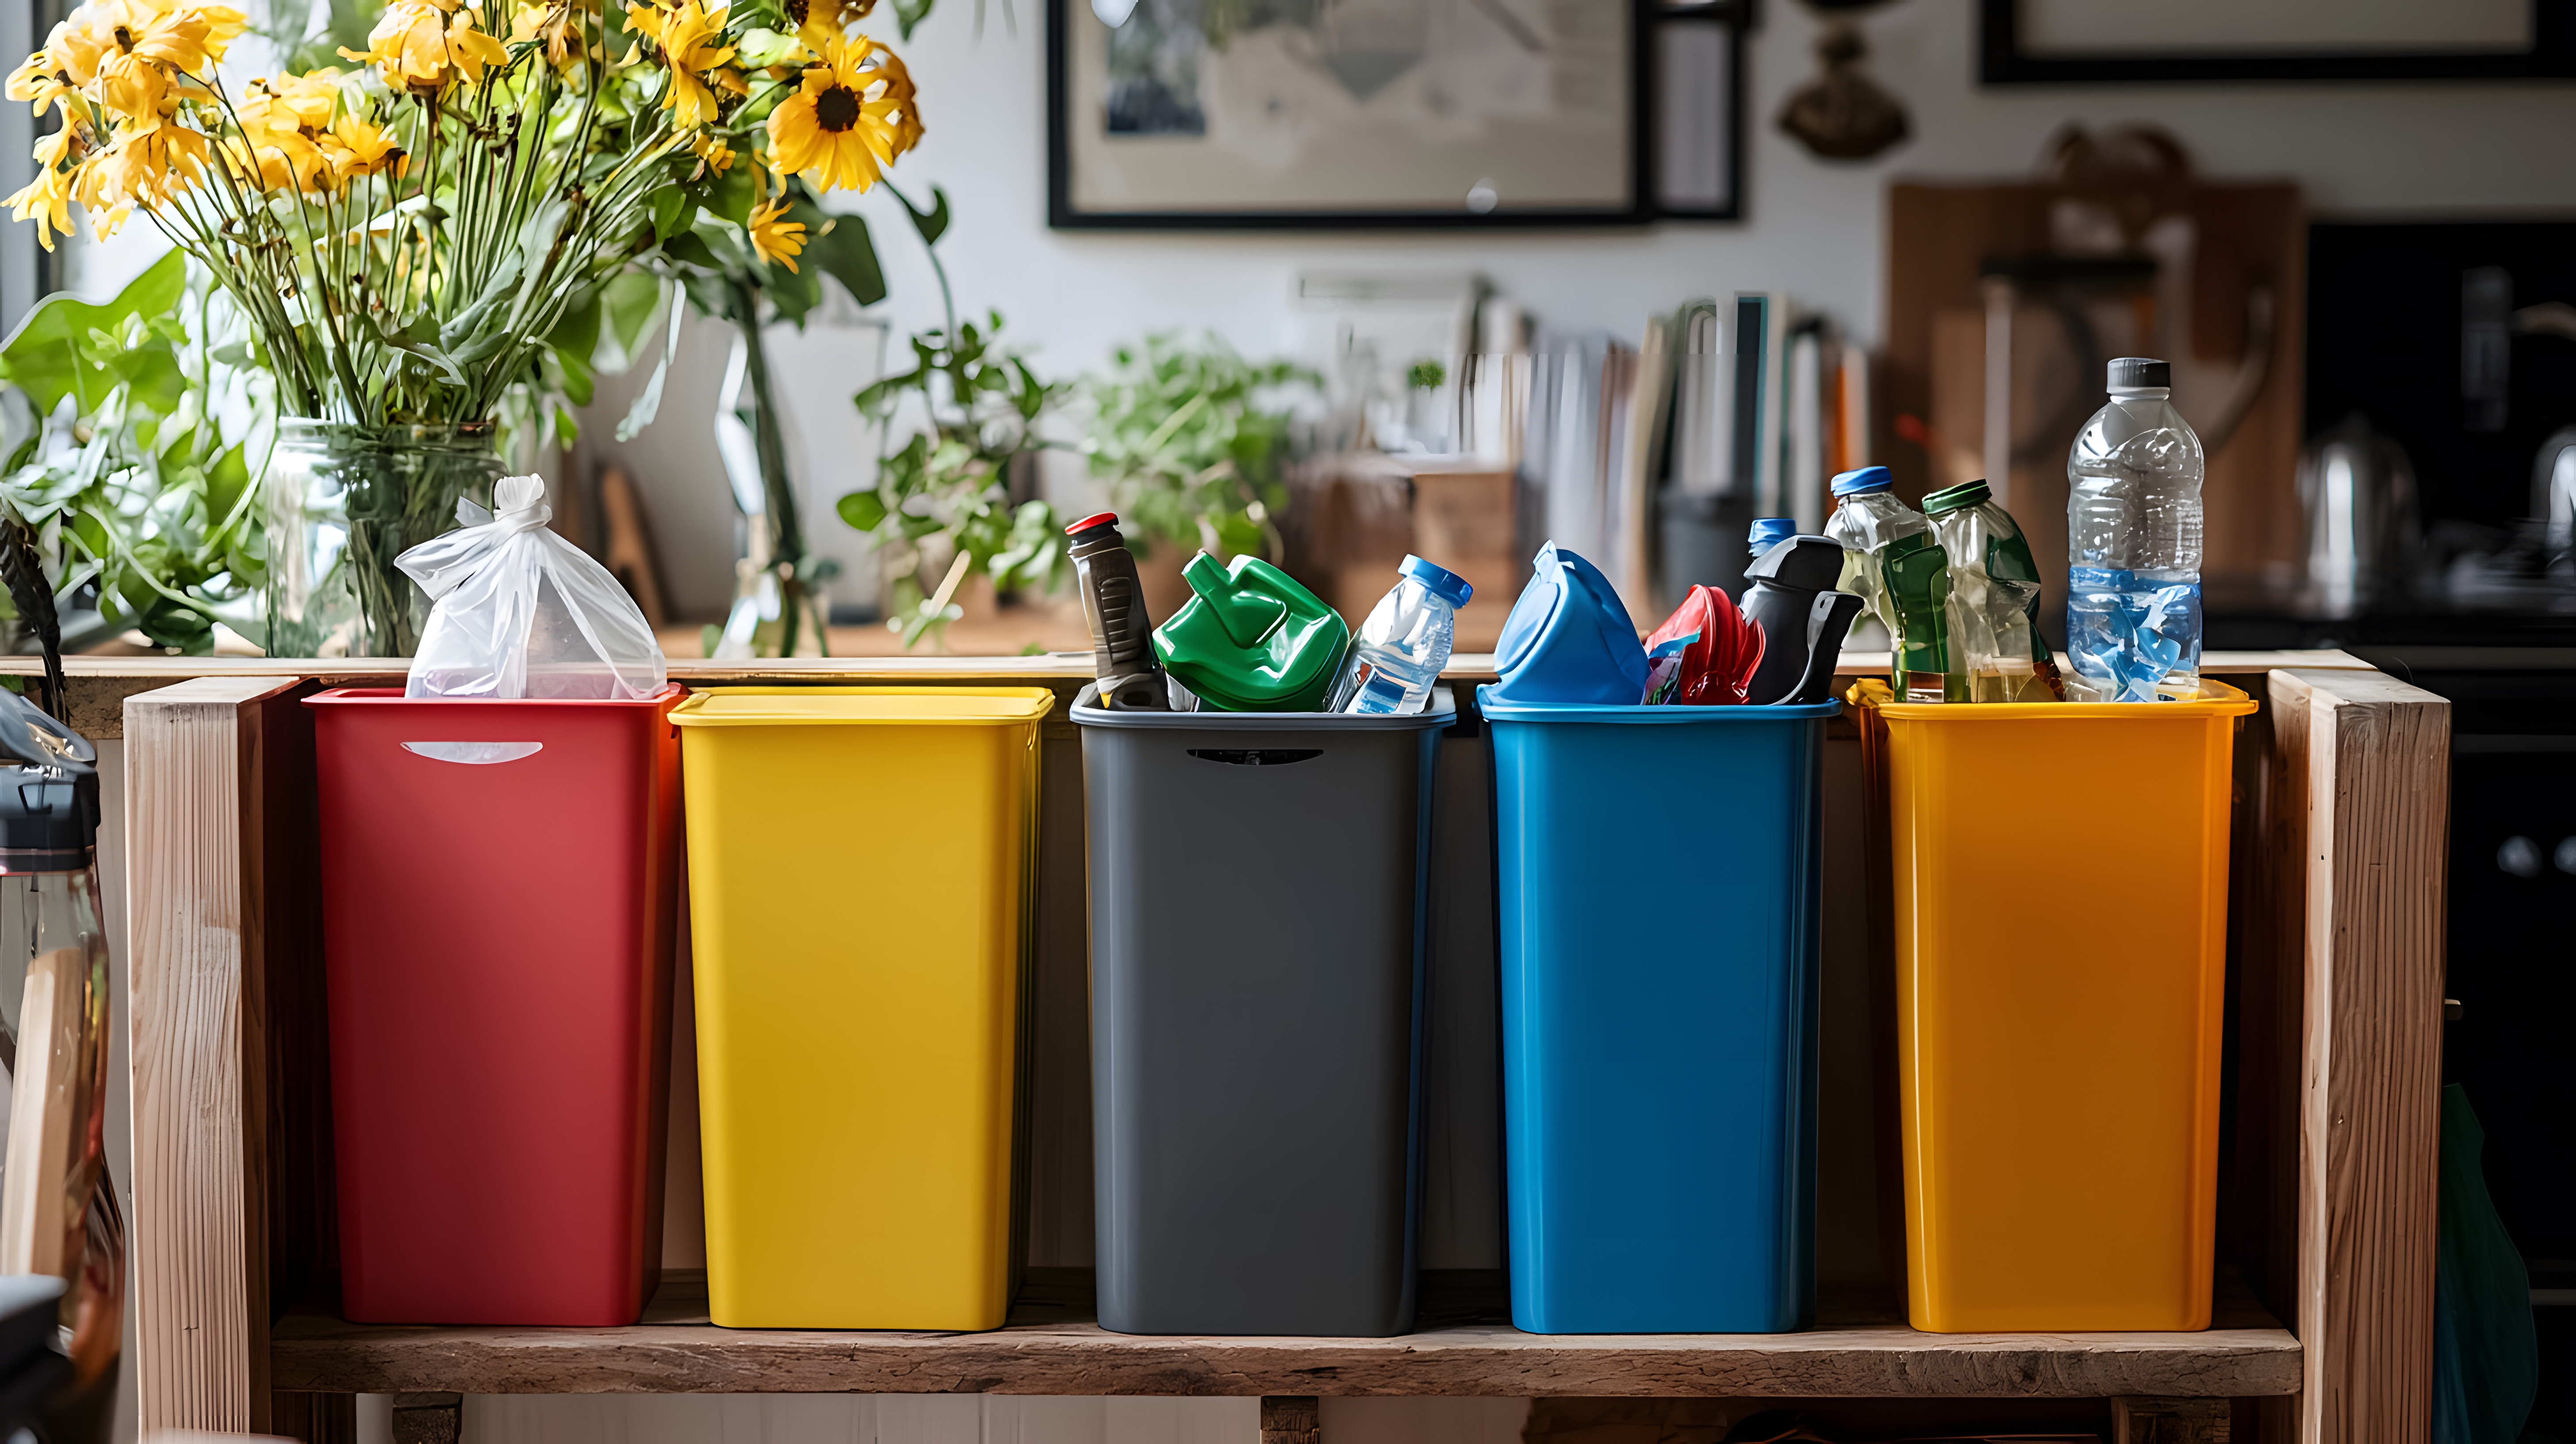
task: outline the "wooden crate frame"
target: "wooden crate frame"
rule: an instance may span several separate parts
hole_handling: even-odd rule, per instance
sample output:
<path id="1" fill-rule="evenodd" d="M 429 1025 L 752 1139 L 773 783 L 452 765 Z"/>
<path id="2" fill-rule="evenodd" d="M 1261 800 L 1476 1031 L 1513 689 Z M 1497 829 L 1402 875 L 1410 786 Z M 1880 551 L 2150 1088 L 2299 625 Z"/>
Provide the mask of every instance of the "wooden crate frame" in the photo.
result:
<path id="1" fill-rule="evenodd" d="M 1494 1324 L 1434 1326 L 1391 1340 L 1131 1338 L 1044 1315 L 981 1335 L 716 1330 L 680 1283 L 628 1330 L 369 1328 L 283 1312 L 331 1252 L 309 721 L 300 699 L 325 685 L 398 676 L 392 664 L 75 659 L 74 723 L 125 741 L 136 1204 L 132 1263 L 142 1427 L 266 1431 L 312 1440 L 352 1438 L 355 1392 L 397 1392 L 406 1435 L 455 1426 L 454 1392 L 831 1391 L 1262 1395 L 1264 1438 L 1314 1444 L 1317 1394 L 1711 1397 L 2048 1397 L 2110 1399 L 2121 1440 L 2219 1440 L 2236 1431 L 2299 1444 L 2427 1444 L 2431 1387 L 2434 1187 L 2448 785 L 2448 704 L 2338 653 L 2214 654 L 2207 666 L 2267 702 L 2239 741 L 2232 928 L 2237 1085 L 2232 1180 L 2221 1227 L 2254 1292 L 2291 1318 L 2288 1330 L 2223 1299 L 2221 1327 L 2204 1334 L 1928 1335 L 1885 1321 L 1782 1336 L 1531 1337 Z M 1040 683 L 1069 699 L 1088 669 L 1076 658 L 674 663 L 678 681 Z M 1488 659 L 1460 657 L 1452 676 L 1468 682 Z"/>

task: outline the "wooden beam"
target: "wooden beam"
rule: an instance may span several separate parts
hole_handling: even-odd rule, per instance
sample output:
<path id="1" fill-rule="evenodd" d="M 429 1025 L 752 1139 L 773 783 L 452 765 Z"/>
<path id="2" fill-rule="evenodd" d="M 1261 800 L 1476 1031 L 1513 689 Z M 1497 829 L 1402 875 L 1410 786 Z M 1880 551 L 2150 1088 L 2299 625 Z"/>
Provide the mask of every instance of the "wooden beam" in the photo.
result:
<path id="1" fill-rule="evenodd" d="M 2427 1444 L 2430 1438 L 2439 1076 L 2449 804 L 2449 703 L 2382 674 L 2281 671 L 2268 679 L 2280 759 L 2305 782 L 2305 823 L 2297 852 L 2274 860 L 2304 883 L 2282 895 L 2302 899 L 2303 1039 L 2299 1111 L 2297 1321 L 2305 1358 L 2299 1429 L 2300 1444 Z"/>
<path id="2" fill-rule="evenodd" d="M 132 1268 L 140 1428 L 262 1433 L 269 1426 L 269 1291 L 265 1145 L 267 1098 L 263 994 L 262 707 L 304 687 L 293 679 L 210 676 L 129 698 L 124 705 L 134 1208 Z"/>

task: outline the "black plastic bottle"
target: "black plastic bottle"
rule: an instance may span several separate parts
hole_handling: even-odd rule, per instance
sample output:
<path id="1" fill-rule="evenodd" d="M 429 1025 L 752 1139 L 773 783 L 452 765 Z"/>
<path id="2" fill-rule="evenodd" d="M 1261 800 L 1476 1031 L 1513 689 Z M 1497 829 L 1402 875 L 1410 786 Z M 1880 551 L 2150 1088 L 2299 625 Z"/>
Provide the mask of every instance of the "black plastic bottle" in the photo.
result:
<path id="1" fill-rule="evenodd" d="M 1165 680 L 1152 646 L 1152 621 L 1146 610 L 1135 562 L 1117 526 L 1116 513 L 1098 513 L 1068 525 L 1068 555 L 1074 565 L 1084 612 L 1093 638 L 1099 705 L 1116 710 L 1137 711 L 1170 710 Z"/>

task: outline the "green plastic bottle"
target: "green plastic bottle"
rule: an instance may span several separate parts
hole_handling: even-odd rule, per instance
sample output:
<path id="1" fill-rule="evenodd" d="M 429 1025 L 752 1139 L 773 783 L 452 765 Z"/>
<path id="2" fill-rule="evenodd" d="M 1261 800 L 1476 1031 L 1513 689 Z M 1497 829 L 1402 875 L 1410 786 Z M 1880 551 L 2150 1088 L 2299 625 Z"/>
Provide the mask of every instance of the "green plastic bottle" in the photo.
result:
<path id="1" fill-rule="evenodd" d="M 1229 711 L 1320 711 L 1350 638 L 1344 618 L 1279 568 L 1257 557 L 1237 556 L 1228 567 L 1201 550 L 1183 569 L 1194 596 L 1154 634 L 1155 651 L 1164 668 L 1208 708 Z"/>
<path id="2" fill-rule="evenodd" d="M 1895 692 L 1904 702 L 1964 702 L 1970 699 L 1967 679 L 1958 666 L 1951 625 L 1951 589 L 1948 556 L 1929 532 L 1899 537 L 1887 543 L 1880 557 L 1887 593 L 1900 620 L 1894 656 Z"/>
<path id="3" fill-rule="evenodd" d="M 2063 681 L 2037 623 L 2043 593 L 2039 571 L 2022 531 L 2004 508 L 1993 500 L 1988 482 L 1980 478 L 1927 496 L 1923 509 L 1952 564 L 1952 584 L 1957 607 L 1954 620 L 1967 628 L 1967 635 L 1951 638 L 1970 680 L 1973 699 L 1979 702 L 2064 701 Z"/>

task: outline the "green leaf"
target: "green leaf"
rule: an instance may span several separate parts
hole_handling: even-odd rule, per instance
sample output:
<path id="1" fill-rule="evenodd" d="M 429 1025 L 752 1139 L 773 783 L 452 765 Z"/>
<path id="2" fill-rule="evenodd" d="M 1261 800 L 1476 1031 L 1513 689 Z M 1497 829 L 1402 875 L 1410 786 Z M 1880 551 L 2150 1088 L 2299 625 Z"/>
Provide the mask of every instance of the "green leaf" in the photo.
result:
<path id="1" fill-rule="evenodd" d="M 916 231 L 926 246 L 935 245 L 951 223 L 950 203 L 942 188 L 932 185 L 934 203 L 930 211 L 925 212 L 915 207 L 911 201 L 899 191 L 894 192 L 910 217 Z"/>
<path id="2" fill-rule="evenodd" d="M 862 491 L 847 494 L 840 498 L 836 506 L 839 516 L 856 531 L 873 532 L 885 521 L 887 510 L 881 497 L 876 491 Z"/>
<path id="3" fill-rule="evenodd" d="M 687 187 L 688 192 L 708 214 L 739 226 L 747 223 L 760 198 L 760 186 L 755 174 L 755 167 L 748 163 L 737 163 L 720 175 L 709 174 Z"/>
<path id="4" fill-rule="evenodd" d="M 655 237 L 663 241 L 680 232 L 689 223 L 692 199 L 685 187 L 675 184 L 658 188 L 650 196 L 651 217 Z"/>
<path id="5" fill-rule="evenodd" d="M 906 41 L 910 40 L 916 27 L 929 16 L 933 8 L 934 0 L 895 0 L 895 10 L 901 34 Z"/>
<path id="6" fill-rule="evenodd" d="M 662 298 L 662 284 L 660 279 L 641 269 L 628 269 L 611 278 L 601 289 L 605 328 L 622 353 L 631 357 Z"/>
<path id="7" fill-rule="evenodd" d="M 209 512 L 218 519 L 230 517 L 253 481 L 246 454 L 246 444 L 238 444 L 219 455 L 205 474 Z"/>
<path id="8" fill-rule="evenodd" d="M 865 219 L 855 215 L 829 215 L 801 200 L 790 207 L 790 217 L 807 224 L 807 245 L 802 258 L 811 261 L 821 272 L 834 278 L 859 305 L 872 305 L 885 300 L 889 291 Z"/>
<path id="9" fill-rule="evenodd" d="M 49 415 L 65 395 L 75 396 L 82 415 L 94 410 L 124 376 L 114 369 L 115 363 L 99 355 L 93 335 L 117 336 L 128 318 L 168 314 L 178 303 L 186 288 L 185 254 L 175 249 L 142 273 L 112 300 L 102 305 L 86 304 L 67 294 L 56 294 L 37 304 L 0 348 L 0 376 L 20 386 L 40 417 Z"/>
<path id="10" fill-rule="evenodd" d="M 601 288 L 586 288 L 579 301 L 566 309 L 547 338 L 549 345 L 586 363 L 595 351 L 603 322 L 604 302 Z"/>

